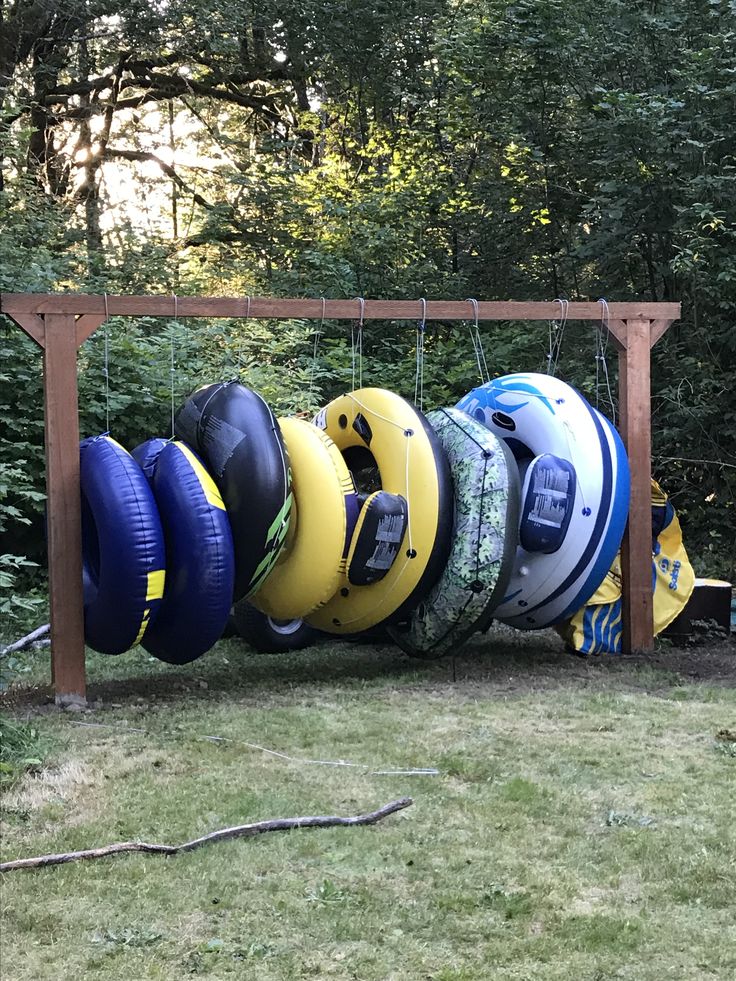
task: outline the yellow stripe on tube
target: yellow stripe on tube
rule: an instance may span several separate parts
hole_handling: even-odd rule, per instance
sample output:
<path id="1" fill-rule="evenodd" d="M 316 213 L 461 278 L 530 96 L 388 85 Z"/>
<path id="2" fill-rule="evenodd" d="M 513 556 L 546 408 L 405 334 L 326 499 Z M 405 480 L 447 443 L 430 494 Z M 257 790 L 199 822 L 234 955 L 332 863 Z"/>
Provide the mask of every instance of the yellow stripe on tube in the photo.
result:
<path id="1" fill-rule="evenodd" d="M 147 578 L 147 585 L 146 602 L 163 598 L 165 579 L 165 569 L 160 569 L 149 572 Z"/>
<path id="2" fill-rule="evenodd" d="M 146 607 L 144 613 L 138 633 L 131 646 L 134 647 L 139 644 L 143 637 L 149 624 L 150 608 Z"/>
<path id="3" fill-rule="evenodd" d="M 190 463 L 201 486 L 207 500 L 209 504 L 222 510 L 226 509 L 219 490 L 214 481 L 199 459 L 194 454 L 183 442 L 176 441 L 176 445 L 185 456 Z"/>
<path id="4" fill-rule="evenodd" d="M 147 586 L 146 601 L 149 602 L 161 599 L 163 595 L 165 579 L 165 569 L 160 569 L 149 572 L 147 576 Z M 133 642 L 132 646 L 138 645 L 141 641 L 149 625 L 151 608 L 146 606 L 137 636 Z"/>

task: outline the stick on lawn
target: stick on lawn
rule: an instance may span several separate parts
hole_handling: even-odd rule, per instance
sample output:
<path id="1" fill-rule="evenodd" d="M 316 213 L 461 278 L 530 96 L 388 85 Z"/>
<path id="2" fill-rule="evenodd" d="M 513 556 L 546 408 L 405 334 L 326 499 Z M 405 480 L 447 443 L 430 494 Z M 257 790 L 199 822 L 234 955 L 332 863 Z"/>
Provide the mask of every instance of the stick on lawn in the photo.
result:
<path id="1" fill-rule="evenodd" d="M 35 643 L 47 643 L 40 638 L 44 638 L 50 633 L 50 624 L 46 624 L 39 627 L 27 635 L 12 643 L 0 649 L 0 656 L 4 656 L 21 650 Z"/>
<path id="2" fill-rule="evenodd" d="M 251 837 L 268 832 L 289 830 L 299 828 L 320 828 L 338 826 L 358 826 L 374 824 L 393 813 L 411 805 L 414 801 L 409 796 L 388 803 L 373 812 L 350 817 L 330 816 L 308 816 L 268 820 L 219 830 L 179 845 L 152 844 L 141 842 L 122 842 L 96 848 L 64 853 L 50 854 L 0 863 L 0 873 L 23 869 L 36 868 L 62 864 L 78 860 L 98 858 L 123 852 L 141 852 L 173 855 L 194 850 L 210 843 L 243 837 Z"/>

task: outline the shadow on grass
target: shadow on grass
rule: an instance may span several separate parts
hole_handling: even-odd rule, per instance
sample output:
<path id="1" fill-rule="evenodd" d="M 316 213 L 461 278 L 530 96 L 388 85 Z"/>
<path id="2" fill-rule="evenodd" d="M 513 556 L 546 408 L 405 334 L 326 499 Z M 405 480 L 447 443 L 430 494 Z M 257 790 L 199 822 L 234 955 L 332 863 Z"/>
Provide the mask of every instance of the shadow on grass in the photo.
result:
<path id="1" fill-rule="evenodd" d="M 239 639 L 222 640 L 204 657 L 188 665 L 176 666 L 157 661 L 140 648 L 119 657 L 107 657 L 88 651 L 88 701 L 106 704 L 142 698 L 163 701 L 190 699 L 212 700 L 236 698 L 245 701 L 284 697 L 321 690 L 452 690 L 457 694 L 475 698 L 482 688 L 486 694 L 519 694 L 564 687 L 647 691 L 661 695 L 673 688 L 707 683 L 736 685 L 736 645 L 732 639 L 706 648 L 680 649 L 662 645 L 651 655 L 583 659 L 566 653 L 559 637 L 552 630 L 524 633 L 494 624 L 488 634 L 476 636 L 457 656 L 434 660 L 411 659 L 393 645 L 326 640 L 304 651 L 267 655 L 254 653 Z M 53 702 L 52 686 L 19 681 L 0 701 L 10 708 L 31 707 Z"/>

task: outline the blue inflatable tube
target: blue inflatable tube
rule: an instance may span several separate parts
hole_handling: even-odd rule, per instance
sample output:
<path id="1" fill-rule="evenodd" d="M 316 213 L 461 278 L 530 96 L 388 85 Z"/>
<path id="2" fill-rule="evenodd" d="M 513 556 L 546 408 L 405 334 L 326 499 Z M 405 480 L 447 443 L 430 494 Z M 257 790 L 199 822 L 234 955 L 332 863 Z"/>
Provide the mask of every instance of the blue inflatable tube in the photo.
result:
<path id="1" fill-rule="evenodd" d="M 119 654 L 139 643 L 156 618 L 163 594 L 165 573 L 165 554 L 163 530 L 154 498 L 142 471 L 131 455 L 108 435 L 84 439 L 80 446 L 85 642 L 100 653 Z"/>
<path id="2" fill-rule="evenodd" d="M 169 663 L 182 664 L 196 659 L 210 649 L 223 633 L 233 601 L 234 573 L 234 557 L 232 533 L 221 495 L 202 462 L 191 449 L 182 443 L 154 439 L 134 449 L 133 454 L 149 477 L 162 522 L 166 549 L 167 577 L 166 587 L 158 617 L 143 639 L 143 646 L 154 656 Z"/>

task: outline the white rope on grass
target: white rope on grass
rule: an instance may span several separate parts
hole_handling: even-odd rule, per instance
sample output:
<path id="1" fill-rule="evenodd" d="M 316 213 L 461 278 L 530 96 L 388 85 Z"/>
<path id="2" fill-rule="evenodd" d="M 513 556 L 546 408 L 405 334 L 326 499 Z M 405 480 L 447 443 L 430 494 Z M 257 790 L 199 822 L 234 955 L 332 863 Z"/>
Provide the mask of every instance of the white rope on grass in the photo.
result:
<path id="1" fill-rule="evenodd" d="M 425 775 L 430 776 L 439 775 L 440 771 L 435 767 L 419 768 L 396 768 L 374 769 L 371 765 L 350 762 L 345 760 L 328 760 L 294 757 L 288 754 L 262 746 L 262 745 L 234 738 L 197 733 L 175 732 L 164 730 L 155 732 L 141 728 L 99 723 L 73 721 L 69 724 L 82 727 L 110 729 L 115 731 L 132 732 L 153 736 L 162 735 L 192 738 L 203 741 L 241 745 L 291 763 L 302 765 L 318 765 L 359 769 L 367 771 L 367 775 Z"/>

